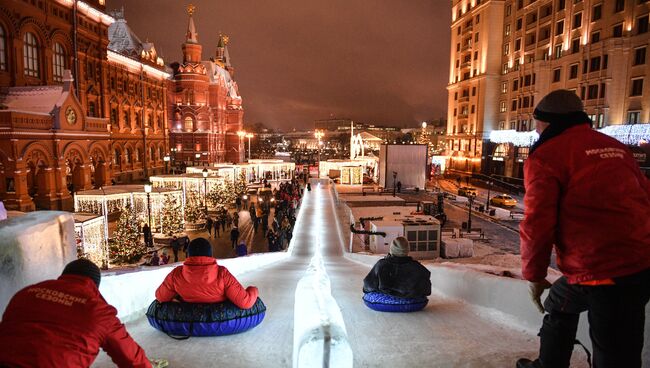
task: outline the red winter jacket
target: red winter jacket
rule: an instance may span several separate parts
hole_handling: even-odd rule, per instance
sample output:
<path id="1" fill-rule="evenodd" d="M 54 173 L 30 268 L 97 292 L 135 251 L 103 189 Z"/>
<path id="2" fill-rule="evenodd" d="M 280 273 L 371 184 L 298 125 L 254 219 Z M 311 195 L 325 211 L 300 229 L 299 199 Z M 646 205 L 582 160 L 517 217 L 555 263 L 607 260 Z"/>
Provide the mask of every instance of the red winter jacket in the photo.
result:
<path id="1" fill-rule="evenodd" d="M 156 299 L 160 302 L 169 302 L 179 295 L 183 301 L 191 303 L 216 303 L 228 300 L 240 308 L 247 309 L 253 306 L 258 296 L 258 291 L 256 287 L 249 287 L 245 289 L 225 267 L 219 266 L 214 258 L 201 256 L 187 258 L 182 266 L 177 267 L 169 273 L 156 292 Z"/>
<path id="2" fill-rule="evenodd" d="M 520 227 L 521 251 L 523 276 L 529 281 L 539 281 L 546 277 L 552 249 L 555 244 L 558 266 L 570 283 L 579 283 L 592 280 L 600 280 L 632 274 L 650 268 L 650 182 L 641 172 L 630 151 L 617 140 L 595 131 L 586 124 L 572 127 L 541 145 L 531 154 L 524 167 L 525 193 L 525 218 Z"/>
<path id="3" fill-rule="evenodd" d="M 4 313 L 0 328 L 0 366 L 17 367 L 89 367 L 95 359 L 101 347 L 119 367 L 151 367 L 143 349 L 130 337 L 124 326 L 116 316 L 117 312 L 115 308 L 106 303 L 93 281 L 89 277 L 73 275 L 62 275 L 56 280 L 48 280 L 22 289 L 11 300 Z"/>

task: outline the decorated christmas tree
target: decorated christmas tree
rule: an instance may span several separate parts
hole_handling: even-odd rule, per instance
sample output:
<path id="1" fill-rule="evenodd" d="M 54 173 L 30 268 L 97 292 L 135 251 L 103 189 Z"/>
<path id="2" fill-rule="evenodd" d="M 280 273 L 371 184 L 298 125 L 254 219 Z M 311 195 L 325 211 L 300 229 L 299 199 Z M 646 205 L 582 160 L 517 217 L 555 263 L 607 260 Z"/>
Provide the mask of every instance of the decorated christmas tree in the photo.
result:
<path id="1" fill-rule="evenodd" d="M 240 197 L 247 193 L 247 182 L 245 172 L 242 170 L 239 175 L 234 184 L 234 192 L 236 196 L 236 197 Z"/>
<path id="2" fill-rule="evenodd" d="M 162 232 L 167 235 L 170 236 L 183 230 L 182 217 L 181 204 L 177 202 L 176 198 L 170 195 L 167 195 L 164 201 L 164 205 L 162 211 Z"/>
<path id="3" fill-rule="evenodd" d="M 140 237 L 136 215 L 129 203 L 122 210 L 120 217 L 118 221 L 116 230 L 110 242 L 110 257 L 114 262 L 129 263 L 138 261 L 146 252 L 146 247 L 144 243 L 140 241 Z"/>
<path id="4" fill-rule="evenodd" d="M 186 199 L 185 210 L 185 221 L 189 223 L 196 223 L 205 217 L 204 206 L 202 202 L 198 197 L 197 193 L 192 192 L 188 192 Z"/>
<path id="5" fill-rule="evenodd" d="M 232 191 L 230 192 L 227 191 L 225 186 L 216 186 L 208 193 L 207 198 L 209 208 L 218 212 L 220 212 L 222 208 L 226 208 L 234 194 Z"/>

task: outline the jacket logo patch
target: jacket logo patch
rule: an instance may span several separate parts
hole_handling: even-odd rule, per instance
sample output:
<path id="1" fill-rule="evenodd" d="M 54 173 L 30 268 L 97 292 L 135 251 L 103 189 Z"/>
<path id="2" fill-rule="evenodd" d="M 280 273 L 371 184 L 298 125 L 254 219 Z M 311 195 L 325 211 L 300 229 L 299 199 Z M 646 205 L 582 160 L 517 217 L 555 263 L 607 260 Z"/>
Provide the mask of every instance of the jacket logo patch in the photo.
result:
<path id="1" fill-rule="evenodd" d="M 625 154 L 625 150 L 619 148 L 611 147 L 605 147 L 607 148 L 602 148 L 586 150 L 585 152 L 587 156 L 597 155 L 601 158 L 619 158 L 623 159 Z"/>
<path id="2" fill-rule="evenodd" d="M 44 288 L 31 288 L 26 291 L 34 293 L 36 298 L 45 300 L 57 303 L 68 306 L 72 306 L 76 302 L 82 304 L 86 303 L 87 299 L 78 297 L 55 290 Z"/>

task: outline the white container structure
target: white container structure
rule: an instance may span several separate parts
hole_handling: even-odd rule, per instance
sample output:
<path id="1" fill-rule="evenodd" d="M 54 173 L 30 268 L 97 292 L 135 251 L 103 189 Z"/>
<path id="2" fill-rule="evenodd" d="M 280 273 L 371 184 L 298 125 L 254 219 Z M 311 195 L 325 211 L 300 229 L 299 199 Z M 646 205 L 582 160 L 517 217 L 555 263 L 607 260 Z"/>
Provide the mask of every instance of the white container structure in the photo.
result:
<path id="1" fill-rule="evenodd" d="M 406 237 L 409 243 L 409 255 L 416 259 L 434 259 L 440 256 L 440 245 L 441 235 L 440 230 L 441 226 L 439 221 L 432 217 L 428 216 L 406 216 L 402 218 L 371 221 L 370 226 L 372 232 L 382 232 L 386 233 L 386 237 L 379 235 L 371 235 L 370 240 L 370 249 L 376 253 L 389 253 L 391 244 L 394 239 L 400 236 Z"/>
<path id="2" fill-rule="evenodd" d="M 392 188 L 400 181 L 402 189 L 411 188 L 415 188 L 424 189 L 426 183 L 427 153 L 428 146 L 423 144 L 413 145 L 394 145 L 383 145 L 380 147 L 379 160 L 379 186 L 386 188 Z"/>

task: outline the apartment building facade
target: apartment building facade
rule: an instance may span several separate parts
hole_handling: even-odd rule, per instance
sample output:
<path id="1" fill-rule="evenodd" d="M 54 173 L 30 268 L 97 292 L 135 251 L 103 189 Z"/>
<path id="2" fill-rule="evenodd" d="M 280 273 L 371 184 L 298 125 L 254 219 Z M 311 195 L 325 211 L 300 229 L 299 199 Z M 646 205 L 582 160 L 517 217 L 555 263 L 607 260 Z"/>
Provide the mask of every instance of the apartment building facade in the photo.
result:
<path id="1" fill-rule="evenodd" d="M 451 69 L 449 91 L 448 153 L 452 169 L 515 178 L 523 178 L 523 164 L 527 158 L 529 148 L 536 138 L 533 114 L 535 103 L 553 89 L 568 89 L 574 91 L 585 103 L 586 112 L 592 117 L 594 126 L 632 146 L 645 145 L 649 137 L 650 117 L 650 83 L 647 79 L 649 62 L 647 50 L 650 37 L 648 26 L 650 1 L 644 0 L 453 0 Z M 497 79 L 496 87 L 481 89 L 479 80 Z M 470 51 L 472 55 L 469 66 L 465 63 Z M 479 138 L 483 141 L 479 151 Z"/>

